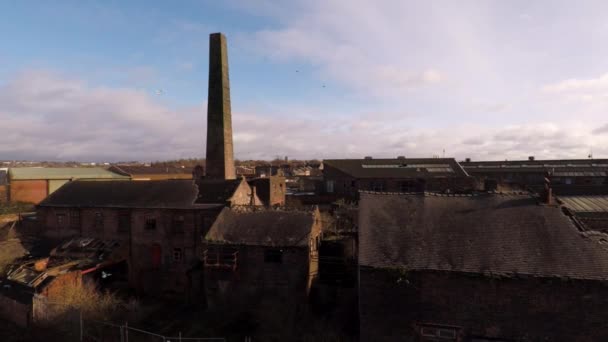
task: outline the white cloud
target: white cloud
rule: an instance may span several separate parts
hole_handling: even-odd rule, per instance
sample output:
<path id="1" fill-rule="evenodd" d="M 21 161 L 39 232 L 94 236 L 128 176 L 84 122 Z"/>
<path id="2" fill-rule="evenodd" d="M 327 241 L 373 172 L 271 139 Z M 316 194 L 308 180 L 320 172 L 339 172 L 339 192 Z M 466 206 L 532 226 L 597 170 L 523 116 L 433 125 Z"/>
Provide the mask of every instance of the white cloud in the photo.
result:
<path id="1" fill-rule="evenodd" d="M 125 88 L 96 87 L 76 78 L 40 70 L 26 72 L 0 85 L 0 119 L 3 123 L 0 138 L 0 159 L 125 160 L 154 160 L 204 156 L 206 129 L 206 107 L 204 103 L 193 108 L 169 108 L 147 93 Z M 608 154 L 608 134 L 590 134 L 595 128 L 597 133 L 603 133 L 606 128 L 570 122 L 533 123 L 500 127 L 477 124 L 447 124 L 429 128 L 417 127 L 411 123 L 413 115 L 397 110 L 390 112 L 360 111 L 351 115 L 328 119 L 323 110 L 299 108 L 299 114 L 284 117 L 245 111 L 235 108 L 233 115 L 234 144 L 236 157 L 240 159 L 269 159 L 279 155 L 294 158 L 358 158 L 367 155 L 378 157 L 394 157 L 401 155 L 412 157 L 428 157 L 441 154 L 444 148 L 447 155 L 459 158 L 471 157 L 475 159 L 521 159 L 534 154 L 538 158 L 585 157 L 592 146 L 596 158 Z"/>
<path id="2" fill-rule="evenodd" d="M 564 80 L 551 84 L 546 85 L 542 87 L 543 92 L 554 93 L 579 92 L 608 92 L 608 72 L 596 78 L 584 79 L 568 79 Z"/>

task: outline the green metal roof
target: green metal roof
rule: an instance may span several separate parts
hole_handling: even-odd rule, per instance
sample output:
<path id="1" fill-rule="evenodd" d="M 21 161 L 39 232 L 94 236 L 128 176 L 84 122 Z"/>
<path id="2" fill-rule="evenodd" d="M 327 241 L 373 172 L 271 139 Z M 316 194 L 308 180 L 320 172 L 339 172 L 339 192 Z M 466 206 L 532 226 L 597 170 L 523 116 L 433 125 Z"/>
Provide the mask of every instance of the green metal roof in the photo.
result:
<path id="1" fill-rule="evenodd" d="M 9 168 L 9 180 L 27 180 L 70 179 L 120 179 L 129 180 L 130 177 L 117 174 L 101 168 L 56 168 L 34 167 L 25 167 L 21 168 Z"/>

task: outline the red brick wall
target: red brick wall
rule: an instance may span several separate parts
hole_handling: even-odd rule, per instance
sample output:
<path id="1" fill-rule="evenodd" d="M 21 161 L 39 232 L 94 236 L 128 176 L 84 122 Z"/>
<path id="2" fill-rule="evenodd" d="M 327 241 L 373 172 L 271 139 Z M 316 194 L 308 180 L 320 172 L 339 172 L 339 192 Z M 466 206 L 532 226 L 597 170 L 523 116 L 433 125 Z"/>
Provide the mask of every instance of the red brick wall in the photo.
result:
<path id="1" fill-rule="evenodd" d="M 7 186 L 5 185 L 0 185 L 0 204 L 2 204 L 8 202 L 8 197 Z"/>
<path id="2" fill-rule="evenodd" d="M 10 201 L 14 203 L 16 202 L 20 202 L 37 204 L 45 198 L 47 197 L 48 191 L 48 186 L 46 180 L 13 180 L 10 184 Z"/>
<path id="3" fill-rule="evenodd" d="M 489 337 L 549 341 L 608 341 L 608 330 L 605 326 L 605 319 L 608 315 L 608 286 L 600 282 L 586 281 L 549 280 L 530 278 L 491 278 L 452 273 L 426 272 L 409 272 L 404 274 L 394 271 L 381 271 L 362 268 L 360 274 L 360 325 L 361 341 L 388 341 L 407 340 L 414 337 L 416 323 L 429 323 L 462 327 L 461 337 L 475 335 Z"/>
<path id="4" fill-rule="evenodd" d="M 169 291 L 181 292 L 187 290 L 188 283 L 187 279 L 183 278 L 192 265 L 198 261 L 199 249 L 202 234 L 213 222 L 217 216 L 218 210 L 143 209 L 91 208 L 53 208 L 39 207 L 37 211 L 38 219 L 45 230 L 45 235 L 57 238 L 67 238 L 73 236 L 81 236 L 117 240 L 128 246 L 129 252 L 128 268 L 130 285 L 143 292 L 149 291 L 159 294 Z M 130 232 L 122 232 L 118 231 L 119 223 L 119 215 L 122 211 L 130 214 L 131 228 Z M 153 266 L 151 249 L 154 244 L 160 245 L 161 255 L 161 264 L 158 269 Z M 77 229 L 69 224 L 69 212 L 75 210 L 79 210 L 81 225 Z M 184 217 L 183 233 L 177 233 L 173 231 L 173 218 L 178 215 Z M 95 226 L 96 212 L 102 213 L 104 220 L 103 229 Z M 148 231 L 145 227 L 147 218 L 156 219 L 156 229 Z M 182 261 L 174 262 L 173 257 L 173 252 L 176 247 L 182 250 Z M 62 227 L 58 226 L 57 213 L 65 214 L 66 222 Z M 176 279 L 182 279 L 178 282 L 176 287 Z"/>

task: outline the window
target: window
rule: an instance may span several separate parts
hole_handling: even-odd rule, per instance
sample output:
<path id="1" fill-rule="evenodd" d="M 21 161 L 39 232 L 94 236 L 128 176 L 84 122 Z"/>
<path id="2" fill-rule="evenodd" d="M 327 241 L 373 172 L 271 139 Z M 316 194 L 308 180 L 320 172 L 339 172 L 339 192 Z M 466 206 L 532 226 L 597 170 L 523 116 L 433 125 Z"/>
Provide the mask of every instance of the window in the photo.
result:
<path id="1" fill-rule="evenodd" d="M 565 178 L 565 184 L 567 185 L 571 185 L 572 183 L 572 179 L 570 178 Z"/>
<path id="2" fill-rule="evenodd" d="M 157 223 L 155 218 L 146 218 L 145 223 L 145 229 L 148 230 L 155 230 L 156 228 L 156 223 Z"/>
<path id="3" fill-rule="evenodd" d="M 104 217 L 102 212 L 95 212 L 94 223 L 94 227 L 97 229 L 102 229 L 104 226 Z"/>
<path id="4" fill-rule="evenodd" d="M 180 248 L 174 248 L 173 251 L 173 260 L 174 262 L 178 262 L 182 261 L 182 249 Z"/>
<path id="5" fill-rule="evenodd" d="M 370 183 L 370 187 L 371 191 L 380 192 L 384 191 L 385 190 L 385 186 L 383 181 L 376 181 Z"/>
<path id="6" fill-rule="evenodd" d="M 81 225 L 80 212 L 79 210 L 71 210 L 70 213 L 70 226 L 73 228 L 80 228 Z"/>
<path id="7" fill-rule="evenodd" d="M 283 251 L 279 249 L 266 249 L 264 253 L 264 262 L 267 263 L 282 263 L 283 259 Z"/>
<path id="8" fill-rule="evenodd" d="M 63 227 L 66 221 L 66 214 L 64 213 L 58 213 L 56 214 L 57 226 L 59 227 Z"/>
<path id="9" fill-rule="evenodd" d="M 403 192 L 415 192 L 416 190 L 416 186 L 415 182 L 411 181 L 404 181 L 400 183 L 400 191 Z"/>
<path id="10" fill-rule="evenodd" d="M 131 229 L 131 217 L 130 212 L 126 211 L 124 212 L 119 212 L 118 217 L 118 232 L 129 232 Z"/>
<path id="11" fill-rule="evenodd" d="M 330 180 L 326 181 L 326 189 L 327 193 L 333 193 L 334 191 L 334 182 L 333 180 Z"/>
<path id="12" fill-rule="evenodd" d="M 420 336 L 422 337 L 422 341 L 436 342 L 440 342 L 457 341 L 458 333 L 458 329 L 454 327 L 442 326 L 431 326 L 420 326 Z"/>
<path id="13" fill-rule="evenodd" d="M 183 234 L 184 232 L 184 224 L 185 220 L 183 215 L 177 215 L 173 217 L 171 230 L 173 234 Z"/>

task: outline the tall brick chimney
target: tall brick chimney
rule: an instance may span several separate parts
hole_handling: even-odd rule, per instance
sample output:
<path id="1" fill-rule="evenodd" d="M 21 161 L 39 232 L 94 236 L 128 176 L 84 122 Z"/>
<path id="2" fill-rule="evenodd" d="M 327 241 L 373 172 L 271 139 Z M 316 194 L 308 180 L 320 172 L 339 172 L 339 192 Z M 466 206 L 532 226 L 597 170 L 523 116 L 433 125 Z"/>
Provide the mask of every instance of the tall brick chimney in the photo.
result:
<path id="1" fill-rule="evenodd" d="M 208 99 L 206 161 L 206 178 L 211 179 L 236 179 L 233 150 L 230 93 L 228 63 L 227 48 L 226 37 L 221 33 L 210 34 Z"/>

